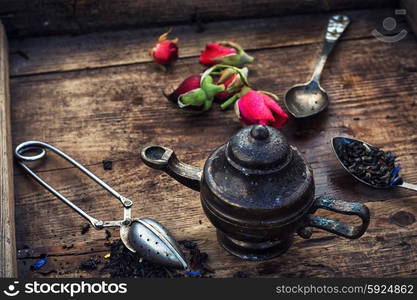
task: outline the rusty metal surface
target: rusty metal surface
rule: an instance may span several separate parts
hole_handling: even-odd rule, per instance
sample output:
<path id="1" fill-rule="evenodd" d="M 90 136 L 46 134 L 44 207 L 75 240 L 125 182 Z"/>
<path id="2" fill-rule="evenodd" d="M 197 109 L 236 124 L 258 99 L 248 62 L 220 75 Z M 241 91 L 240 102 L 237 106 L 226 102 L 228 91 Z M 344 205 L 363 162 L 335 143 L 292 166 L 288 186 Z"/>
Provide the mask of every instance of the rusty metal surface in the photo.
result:
<path id="1" fill-rule="evenodd" d="M 297 149 L 289 145 L 282 133 L 272 127 L 256 125 L 242 129 L 232 137 L 228 143 L 215 150 L 206 161 L 203 172 L 196 168 L 179 161 L 171 149 L 159 146 L 150 146 L 142 149 L 141 156 L 147 166 L 164 171 L 179 182 L 195 190 L 200 190 L 203 210 L 218 231 L 218 240 L 223 247 L 232 254 L 247 260 L 263 260 L 285 253 L 290 246 L 295 232 L 306 239 L 312 235 L 307 227 L 316 227 L 347 238 L 354 239 L 360 237 L 367 229 L 370 217 L 368 207 L 359 203 L 350 203 L 323 197 L 314 200 L 315 189 L 312 170 Z M 319 208 L 343 214 L 359 216 L 363 222 L 360 227 L 353 227 L 331 219 L 312 215 Z"/>

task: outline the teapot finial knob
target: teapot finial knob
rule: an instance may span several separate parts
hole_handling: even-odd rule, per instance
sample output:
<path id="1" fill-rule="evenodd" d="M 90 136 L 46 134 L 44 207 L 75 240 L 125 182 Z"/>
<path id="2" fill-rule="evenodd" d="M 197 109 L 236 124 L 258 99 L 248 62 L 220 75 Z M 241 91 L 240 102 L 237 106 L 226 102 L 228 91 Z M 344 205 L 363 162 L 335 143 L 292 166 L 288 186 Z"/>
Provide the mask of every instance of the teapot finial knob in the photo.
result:
<path id="1" fill-rule="evenodd" d="M 292 158 L 292 150 L 282 133 L 276 129 L 272 127 L 264 125 L 251 125 L 241 130 L 230 139 L 225 149 L 227 161 L 235 168 L 246 174 L 269 174 L 277 172 L 287 166 Z"/>
<path id="2" fill-rule="evenodd" d="M 267 127 L 263 125 L 257 125 L 253 127 L 250 133 L 253 138 L 257 140 L 263 140 L 268 138 L 269 136 L 269 131 Z"/>

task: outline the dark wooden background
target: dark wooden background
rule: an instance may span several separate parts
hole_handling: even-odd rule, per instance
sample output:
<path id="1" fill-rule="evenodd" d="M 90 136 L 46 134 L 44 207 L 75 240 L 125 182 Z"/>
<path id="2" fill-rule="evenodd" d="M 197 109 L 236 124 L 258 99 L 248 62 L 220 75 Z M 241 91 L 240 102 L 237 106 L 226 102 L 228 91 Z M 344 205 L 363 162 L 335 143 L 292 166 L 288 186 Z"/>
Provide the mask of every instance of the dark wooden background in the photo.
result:
<path id="1" fill-rule="evenodd" d="M 199 52 L 207 42 L 228 39 L 239 42 L 257 60 L 250 67 L 250 82 L 256 88 L 276 93 L 281 97 L 290 86 L 308 79 L 319 51 L 324 27 L 331 13 L 308 13 L 292 15 L 257 18 L 247 9 L 246 20 L 227 20 L 241 16 L 226 5 L 220 7 L 230 12 L 215 22 L 205 23 L 203 32 L 199 33 L 194 23 L 174 26 L 172 36 L 180 38 L 180 59 L 171 71 L 165 73 L 152 63 L 146 51 L 168 26 L 87 33 L 80 35 L 70 35 L 15 38 L 10 39 L 11 71 L 12 124 L 13 145 L 28 140 L 44 140 L 64 150 L 134 202 L 133 215 L 137 217 L 152 217 L 167 226 L 177 238 L 195 240 L 203 251 L 208 252 L 215 277 L 229 277 L 238 270 L 254 276 L 320 277 L 408 277 L 417 275 L 417 194 L 404 190 L 375 190 L 356 182 L 339 166 L 330 149 L 329 139 L 337 135 L 351 135 L 397 153 L 403 168 L 402 174 L 407 181 L 416 183 L 417 120 L 417 45 L 415 36 L 411 32 L 398 43 L 385 43 L 374 38 L 371 33 L 374 28 L 382 31 L 382 21 L 389 16 L 395 17 L 399 24 L 397 31 L 404 29 L 411 31 L 404 19 L 394 15 L 394 7 L 375 8 L 381 1 L 351 1 L 367 7 L 343 12 L 351 17 L 352 23 L 333 53 L 324 71 L 322 84 L 331 96 L 331 106 L 321 117 L 305 121 L 290 120 L 283 130 L 290 143 L 298 147 L 314 169 L 317 195 L 328 195 L 342 200 L 363 202 L 371 209 L 372 217 L 368 231 L 361 239 L 351 241 L 316 230 L 309 241 L 298 238 L 287 254 L 265 262 L 249 262 L 233 257 L 220 248 L 216 240 L 215 230 L 203 214 L 199 201 L 199 194 L 180 185 L 162 173 L 147 168 L 139 158 L 140 149 L 147 144 L 160 144 L 173 148 L 181 159 L 201 167 L 211 151 L 228 140 L 241 126 L 232 111 L 222 112 L 216 107 L 206 115 L 194 118 L 183 115 L 164 99 L 160 91 L 168 85 L 174 86 L 187 76 L 204 71 L 198 63 Z M 80 262 L 94 255 L 104 256 L 107 251 L 104 232 L 91 230 L 84 235 L 79 234 L 84 220 L 23 174 L 20 169 L 15 169 L 16 233 L 18 252 L 19 275 L 35 277 L 52 276 L 102 276 L 96 272 L 79 271 Z M 96 217 L 108 219 L 121 217 L 122 210 L 119 203 L 69 165 L 51 156 L 38 169 L 41 175 L 76 203 Z M 22 21 L 8 27 L 11 35 L 30 35 L 38 31 Z M 47 253 L 50 258 L 46 266 L 38 272 L 29 271 L 29 266 L 42 253 Z M 347 1 L 314 1 L 329 4 L 332 9 L 345 8 Z M 10 19 L 31 21 L 24 12 L 16 9 Z M 100 21 L 88 27 L 93 12 L 82 21 L 86 28 L 101 30 Z M 189 8 L 176 15 L 178 22 L 187 22 Z M 104 171 L 102 160 L 113 160 L 113 171 Z M 71 29 L 71 19 L 62 19 L 63 33 Z M 208 16 L 213 1 L 205 1 Z M 53 30 L 45 29 L 42 34 L 54 33 L 55 26 Z M 90 1 L 75 1 L 77 6 Z M 261 12 L 269 7 L 259 4 Z M 342 217 L 343 221 L 350 222 L 355 220 Z M 323 211 L 326 216 L 339 217 Z M 383 1 L 384 5 L 390 5 L 391 1 Z"/>
<path id="2" fill-rule="evenodd" d="M 186 1 L 176 0 L 157 0 L 147 1 L 125 0 L 0 0 L 0 15 L 7 29 L 10 36 L 17 36 L 40 35 L 69 33 L 70 34 L 79 34 L 97 31 L 143 27 L 149 27 L 157 25 L 166 25 L 183 23 L 187 24 L 192 23 L 259 17 L 271 17 L 298 13 L 317 12 L 336 10 L 381 7 L 393 7 L 399 1 L 393 0 L 266 0 L 257 1 L 235 0 L 226 1 L 210 0 L 190 0 Z"/>

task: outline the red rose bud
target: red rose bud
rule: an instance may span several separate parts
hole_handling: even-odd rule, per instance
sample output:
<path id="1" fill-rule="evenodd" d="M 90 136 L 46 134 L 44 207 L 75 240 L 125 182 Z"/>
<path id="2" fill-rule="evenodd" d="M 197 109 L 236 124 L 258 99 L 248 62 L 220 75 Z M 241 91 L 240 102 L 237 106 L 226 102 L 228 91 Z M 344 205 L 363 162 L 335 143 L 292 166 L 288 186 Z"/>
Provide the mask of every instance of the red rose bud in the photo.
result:
<path id="1" fill-rule="evenodd" d="M 244 68 L 240 69 L 240 74 L 236 69 L 232 68 L 227 68 L 222 71 L 218 80 L 216 84 L 224 84 L 225 90 L 215 95 L 215 99 L 221 102 L 223 102 L 239 92 L 244 85 L 245 87 L 245 83 L 240 76 L 244 76 L 247 82 L 248 69 Z"/>
<path id="2" fill-rule="evenodd" d="M 253 124 L 268 125 L 274 127 L 278 129 L 282 127 L 288 120 L 288 116 L 285 112 L 279 105 L 276 98 L 273 94 L 250 90 L 235 103 L 235 109 L 236 113 L 243 123 L 249 125 Z"/>
<path id="3" fill-rule="evenodd" d="M 170 101 L 177 102 L 179 97 L 184 94 L 193 90 L 200 88 L 200 84 L 201 76 L 197 75 L 192 75 L 184 80 L 172 93 L 165 95 Z"/>
<path id="4" fill-rule="evenodd" d="M 222 42 L 207 44 L 205 50 L 201 51 L 201 54 L 199 60 L 200 63 L 206 66 L 210 66 L 218 64 L 230 65 L 231 66 L 241 67 L 246 64 L 254 61 L 253 57 L 248 55 L 238 44 L 232 42 L 228 42 L 224 41 L 226 42 Z"/>
<path id="5" fill-rule="evenodd" d="M 173 63 L 178 57 L 178 48 L 177 44 L 178 40 L 177 38 L 173 40 L 168 40 L 167 38 L 170 32 L 170 30 L 160 36 L 156 45 L 151 49 L 150 53 L 156 63 L 163 66 L 167 66 Z"/>
<path id="6" fill-rule="evenodd" d="M 218 93 L 224 90 L 224 85 L 217 85 L 213 84 L 213 79 L 210 75 L 202 76 L 201 82 L 201 86 L 200 88 L 181 95 L 178 99 L 178 105 L 185 113 L 194 114 L 200 114 L 211 109 L 214 97 Z"/>
<path id="7" fill-rule="evenodd" d="M 209 110 L 212 106 L 213 100 L 215 95 L 219 92 L 224 90 L 224 85 L 217 85 L 213 84 L 213 78 L 209 75 L 207 75 L 202 78 L 200 76 L 192 76 L 183 81 L 180 85 L 175 91 L 168 95 L 166 95 L 169 100 L 177 102 L 178 106 L 184 112 L 190 114 L 200 114 L 204 112 Z M 200 79 L 197 81 L 197 77 Z"/>

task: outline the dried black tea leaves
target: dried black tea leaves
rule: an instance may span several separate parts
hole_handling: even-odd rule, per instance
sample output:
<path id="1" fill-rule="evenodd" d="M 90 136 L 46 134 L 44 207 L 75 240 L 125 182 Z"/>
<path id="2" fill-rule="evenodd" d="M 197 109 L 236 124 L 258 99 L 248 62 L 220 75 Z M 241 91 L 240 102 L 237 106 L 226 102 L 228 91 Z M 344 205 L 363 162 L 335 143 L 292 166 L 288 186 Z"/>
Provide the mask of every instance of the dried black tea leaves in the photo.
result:
<path id="1" fill-rule="evenodd" d="M 119 240 L 110 244 L 110 256 L 106 262 L 102 272 L 109 272 L 110 277 L 123 278 L 129 277 L 138 278 L 166 278 L 173 277 L 170 269 L 166 268 L 162 266 L 153 264 L 141 259 L 139 255 L 128 250 L 120 240 Z"/>
<path id="2" fill-rule="evenodd" d="M 83 235 L 85 234 L 89 231 L 90 227 L 90 224 L 87 223 L 83 225 L 80 232 L 82 236 Z"/>
<path id="3" fill-rule="evenodd" d="M 97 256 L 93 256 L 86 260 L 81 263 L 79 267 L 81 269 L 79 270 L 91 271 L 97 269 L 98 266 L 101 262 L 100 258 Z"/>
<path id="4" fill-rule="evenodd" d="M 360 141 L 344 138 L 335 145 L 335 150 L 342 164 L 354 175 L 367 183 L 376 187 L 387 187 L 401 184 L 403 181 L 399 174 L 400 166 L 395 163 L 396 157 L 393 152 L 386 152 L 376 147 L 372 146 Z"/>
<path id="5" fill-rule="evenodd" d="M 199 248 L 198 247 L 196 242 L 187 240 L 182 240 L 184 241 L 179 241 L 179 244 L 185 248 L 189 252 L 187 256 L 191 270 L 195 270 L 192 276 L 196 276 L 198 272 L 202 276 L 208 273 L 214 273 L 214 271 L 209 267 L 207 263 L 208 259 L 208 254 L 204 252 L 201 252 Z"/>
<path id="6" fill-rule="evenodd" d="M 107 244 L 110 249 L 110 255 L 106 261 L 104 266 L 100 272 L 109 273 L 110 277 L 123 278 L 129 277 L 138 278 L 164 278 L 187 277 L 208 277 L 207 274 L 214 271 L 207 265 L 208 255 L 205 253 L 200 251 L 196 243 L 192 241 L 183 241 L 179 242 L 184 248 L 190 266 L 190 270 L 185 271 L 166 267 L 149 262 L 139 256 L 139 255 L 128 250 L 122 242 L 120 240 Z"/>
<path id="7" fill-rule="evenodd" d="M 103 167 L 103 169 L 107 171 L 112 170 L 113 168 L 113 162 L 110 160 L 104 160 L 102 161 Z"/>
<path id="8" fill-rule="evenodd" d="M 233 278 L 249 278 L 250 276 L 249 274 L 242 271 L 238 271 L 233 274 Z"/>

